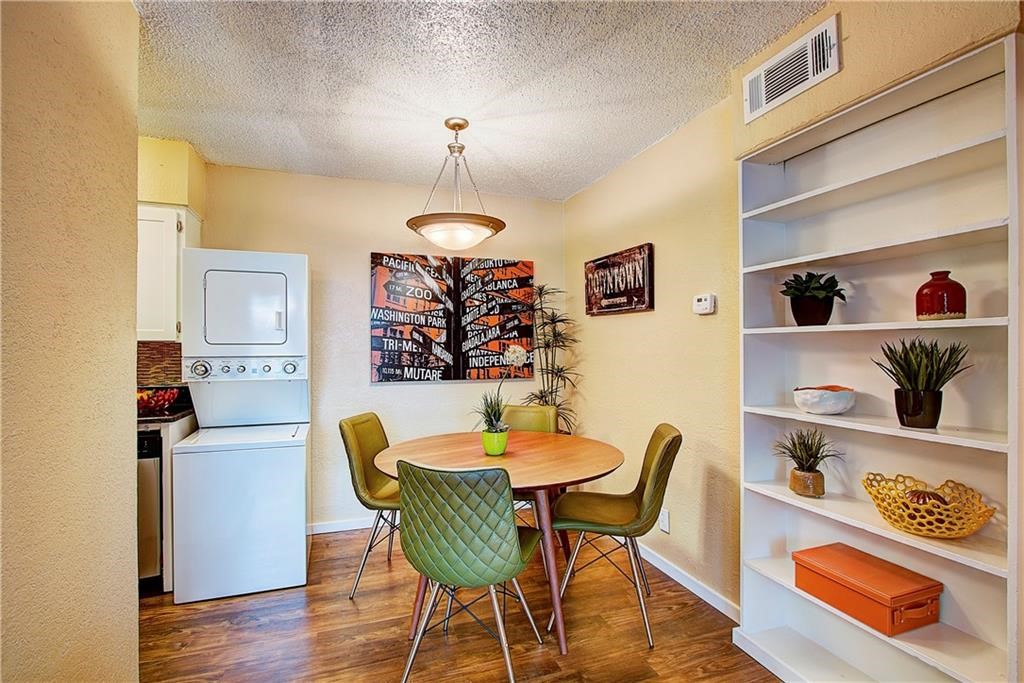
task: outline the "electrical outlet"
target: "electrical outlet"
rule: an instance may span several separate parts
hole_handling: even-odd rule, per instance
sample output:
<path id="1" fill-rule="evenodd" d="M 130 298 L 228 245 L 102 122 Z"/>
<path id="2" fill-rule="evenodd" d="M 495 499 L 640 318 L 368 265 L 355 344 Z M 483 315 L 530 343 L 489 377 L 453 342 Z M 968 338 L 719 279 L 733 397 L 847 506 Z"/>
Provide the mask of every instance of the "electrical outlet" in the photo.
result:
<path id="1" fill-rule="evenodd" d="M 666 534 L 670 533 L 670 525 L 669 510 L 666 508 L 662 508 L 659 515 L 658 520 L 658 525 L 660 530 Z"/>

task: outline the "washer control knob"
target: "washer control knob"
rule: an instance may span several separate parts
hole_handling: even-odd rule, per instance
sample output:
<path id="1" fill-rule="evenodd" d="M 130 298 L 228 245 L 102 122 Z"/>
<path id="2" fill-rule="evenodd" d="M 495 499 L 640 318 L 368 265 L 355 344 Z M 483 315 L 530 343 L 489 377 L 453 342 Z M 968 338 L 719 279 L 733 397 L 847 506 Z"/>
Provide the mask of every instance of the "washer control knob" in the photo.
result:
<path id="1" fill-rule="evenodd" d="M 200 360 L 193 363 L 190 367 L 192 373 L 196 376 L 201 377 L 205 377 L 209 375 L 211 371 L 211 367 L 208 362 Z"/>
<path id="2" fill-rule="evenodd" d="M 270 372 L 272 368 L 269 364 L 265 364 L 262 368 L 263 372 L 268 373 Z"/>
<path id="3" fill-rule="evenodd" d="M 294 374 L 297 369 L 296 363 L 292 362 L 286 362 L 283 366 L 283 371 L 287 374 Z"/>
<path id="4" fill-rule="evenodd" d="M 223 365 L 221 368 L 221 372 L 226 374 L 230 372 L 232 368 L 228 365 Z"/>
<path id="5" fill-rule="evenodd" d="M 237 369 L 238 372 L 241 373 L 245 373 L 246 371 L 246 366 L 242 365 L 239 365 Z"/>

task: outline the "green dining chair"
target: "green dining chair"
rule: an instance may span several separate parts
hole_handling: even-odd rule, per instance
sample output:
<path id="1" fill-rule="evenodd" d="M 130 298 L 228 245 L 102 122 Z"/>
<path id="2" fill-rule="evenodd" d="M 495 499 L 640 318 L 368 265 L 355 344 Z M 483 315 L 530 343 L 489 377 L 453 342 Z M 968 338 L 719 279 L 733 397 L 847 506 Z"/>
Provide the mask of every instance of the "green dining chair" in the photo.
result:
<path id="1" fill-rule="evenodd" d="M 374 413 L 368 412 L 340 420 L 339 427 L 347 454 L 353 487 L 357 498 L 363 506 L 376 512 L 353 584 L 349 598 L 354 598 L 369 555 L 373 548 L 386 540 L 388 544 L 387 561 L 391 562 L 394 534 L 400 528 L 397 516 L 399 509 L 399 487 L 397 482 L 380 471 L 374 464 L 375 456 L 390 445 L 378 416 Z M 386 529 L 385 536 L 379 535 Z"/>
<path id="2" fill-rule="evenodd" d="M 541 432 L 553 433 L 557 432 L 558 413 L 556 406 L 536 405 L 505 405 L 502 414 L 502 421 L 509 426 L 511 430 L 518 431 Z"/>
<path id="3" fill-rule="evenodd" d="M 502 421 L 515 431 L 554 433 L 558 432 L 558 412 L 556 406 L 538 405 L 505 405 L 502 414 Z M 538 518 L 535 498 L 531 492 L 513 494 L 513 498 L 517 512 L 529 508 L 532 512 L 535 525 Z M 560 542 L 568 544 L 568 539 L 560 536 Z M 546 575 L 547 571 L 546 562 L 541 562 Z M 520 521 L 527 522 L 520 515 Z M 542 544 L 541 549 L 543 555 L 544 549 Z"/>
<path id="4" fill-rule="evenodd" d="M 400 460 L 398 466 L 402 528 L 400 536 L 402 549 L 406 558 L 420 574 L 426 577 L 431 591 L 419 623 L 402 678 L 403 683 L 408 680 L 417 651 L 443 593 L 453 598 L 457 588 L 476 588 L 487 587 L 496 622 L 497 638 L 500 644 L 509 681 L 515 681 L 501 609 L 496 594 L 508 580 L 512 583 L 520 605 L 538 641 L 542 641 L 517 578 L 529 562 L 541 539 L 541 534 L 536 528 L 516 526 L 508 473 L 501 468 L 458 471 L 443 471 L 420 467 Z M 462 608 L 468 610 L 468 605 L 459 602 Z M 450 614 L 443 619 L 446 626 Z"/>
<path id="5" fill-rule="evenodd" d="M 621 547 L 627 551 L 632 577 L 631 582 L 635 588 L 649 647 L 655 647 L 643 594 L 650 596 L 650 587 L 638 548 L 636 538 L 644 535 L 653 528 L 662 506 L 669 477 L 677 454 L 682 444 L 682 435 L 675 427 L 664 423 L 657 426 L 648 443 L 638 481 L 632 492 L 621 494 L 582 491 L 565 493 L 554 503 L 552 525 L 555 530 L 579 532 L 559 589 L 563 597 L 572 576 L 599 559 L 606 559 L 618 568 L 608 555 Z M 593 541 L 602 536 L 619 537 L 618 547 L 606 552 L 595 546 L 600 555 L 578 569 L 573 569 L 583 544 L 593 545 Z M 548 625 L 549 632 L 553 624 L 553 616 Z"/>

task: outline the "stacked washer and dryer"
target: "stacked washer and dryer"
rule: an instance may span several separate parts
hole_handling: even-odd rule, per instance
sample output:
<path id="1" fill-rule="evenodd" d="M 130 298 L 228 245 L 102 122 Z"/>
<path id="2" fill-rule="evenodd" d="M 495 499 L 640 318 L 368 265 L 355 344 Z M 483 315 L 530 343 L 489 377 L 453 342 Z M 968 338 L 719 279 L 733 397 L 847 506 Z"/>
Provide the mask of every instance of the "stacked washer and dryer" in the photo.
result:
<path id="1" fill-rule="evenodd" d="M 309 326 L 309 275 L 307 255 L 184 248 L 182 263 L 182 370 L 194 403 L 200 430 L 174 446 L 172 460 L 174 603 L 182 603 L 306 584 L 308 550 L 307 540 L 310 402 L 308 376 Z"/>

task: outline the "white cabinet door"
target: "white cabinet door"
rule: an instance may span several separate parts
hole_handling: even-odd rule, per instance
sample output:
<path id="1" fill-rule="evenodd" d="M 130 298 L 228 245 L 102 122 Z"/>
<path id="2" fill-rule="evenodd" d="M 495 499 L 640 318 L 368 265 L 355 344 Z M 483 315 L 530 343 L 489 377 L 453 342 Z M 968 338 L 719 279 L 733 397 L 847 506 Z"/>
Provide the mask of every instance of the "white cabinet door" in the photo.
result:
<path id="1" fill-rule="evenodd" d="M 137 339 L 142 340 L 167 340 L 172 341 L 177 339 L 178 282 L 178 213 L 175 209 L 139 206 L 138 211 Z"/>

